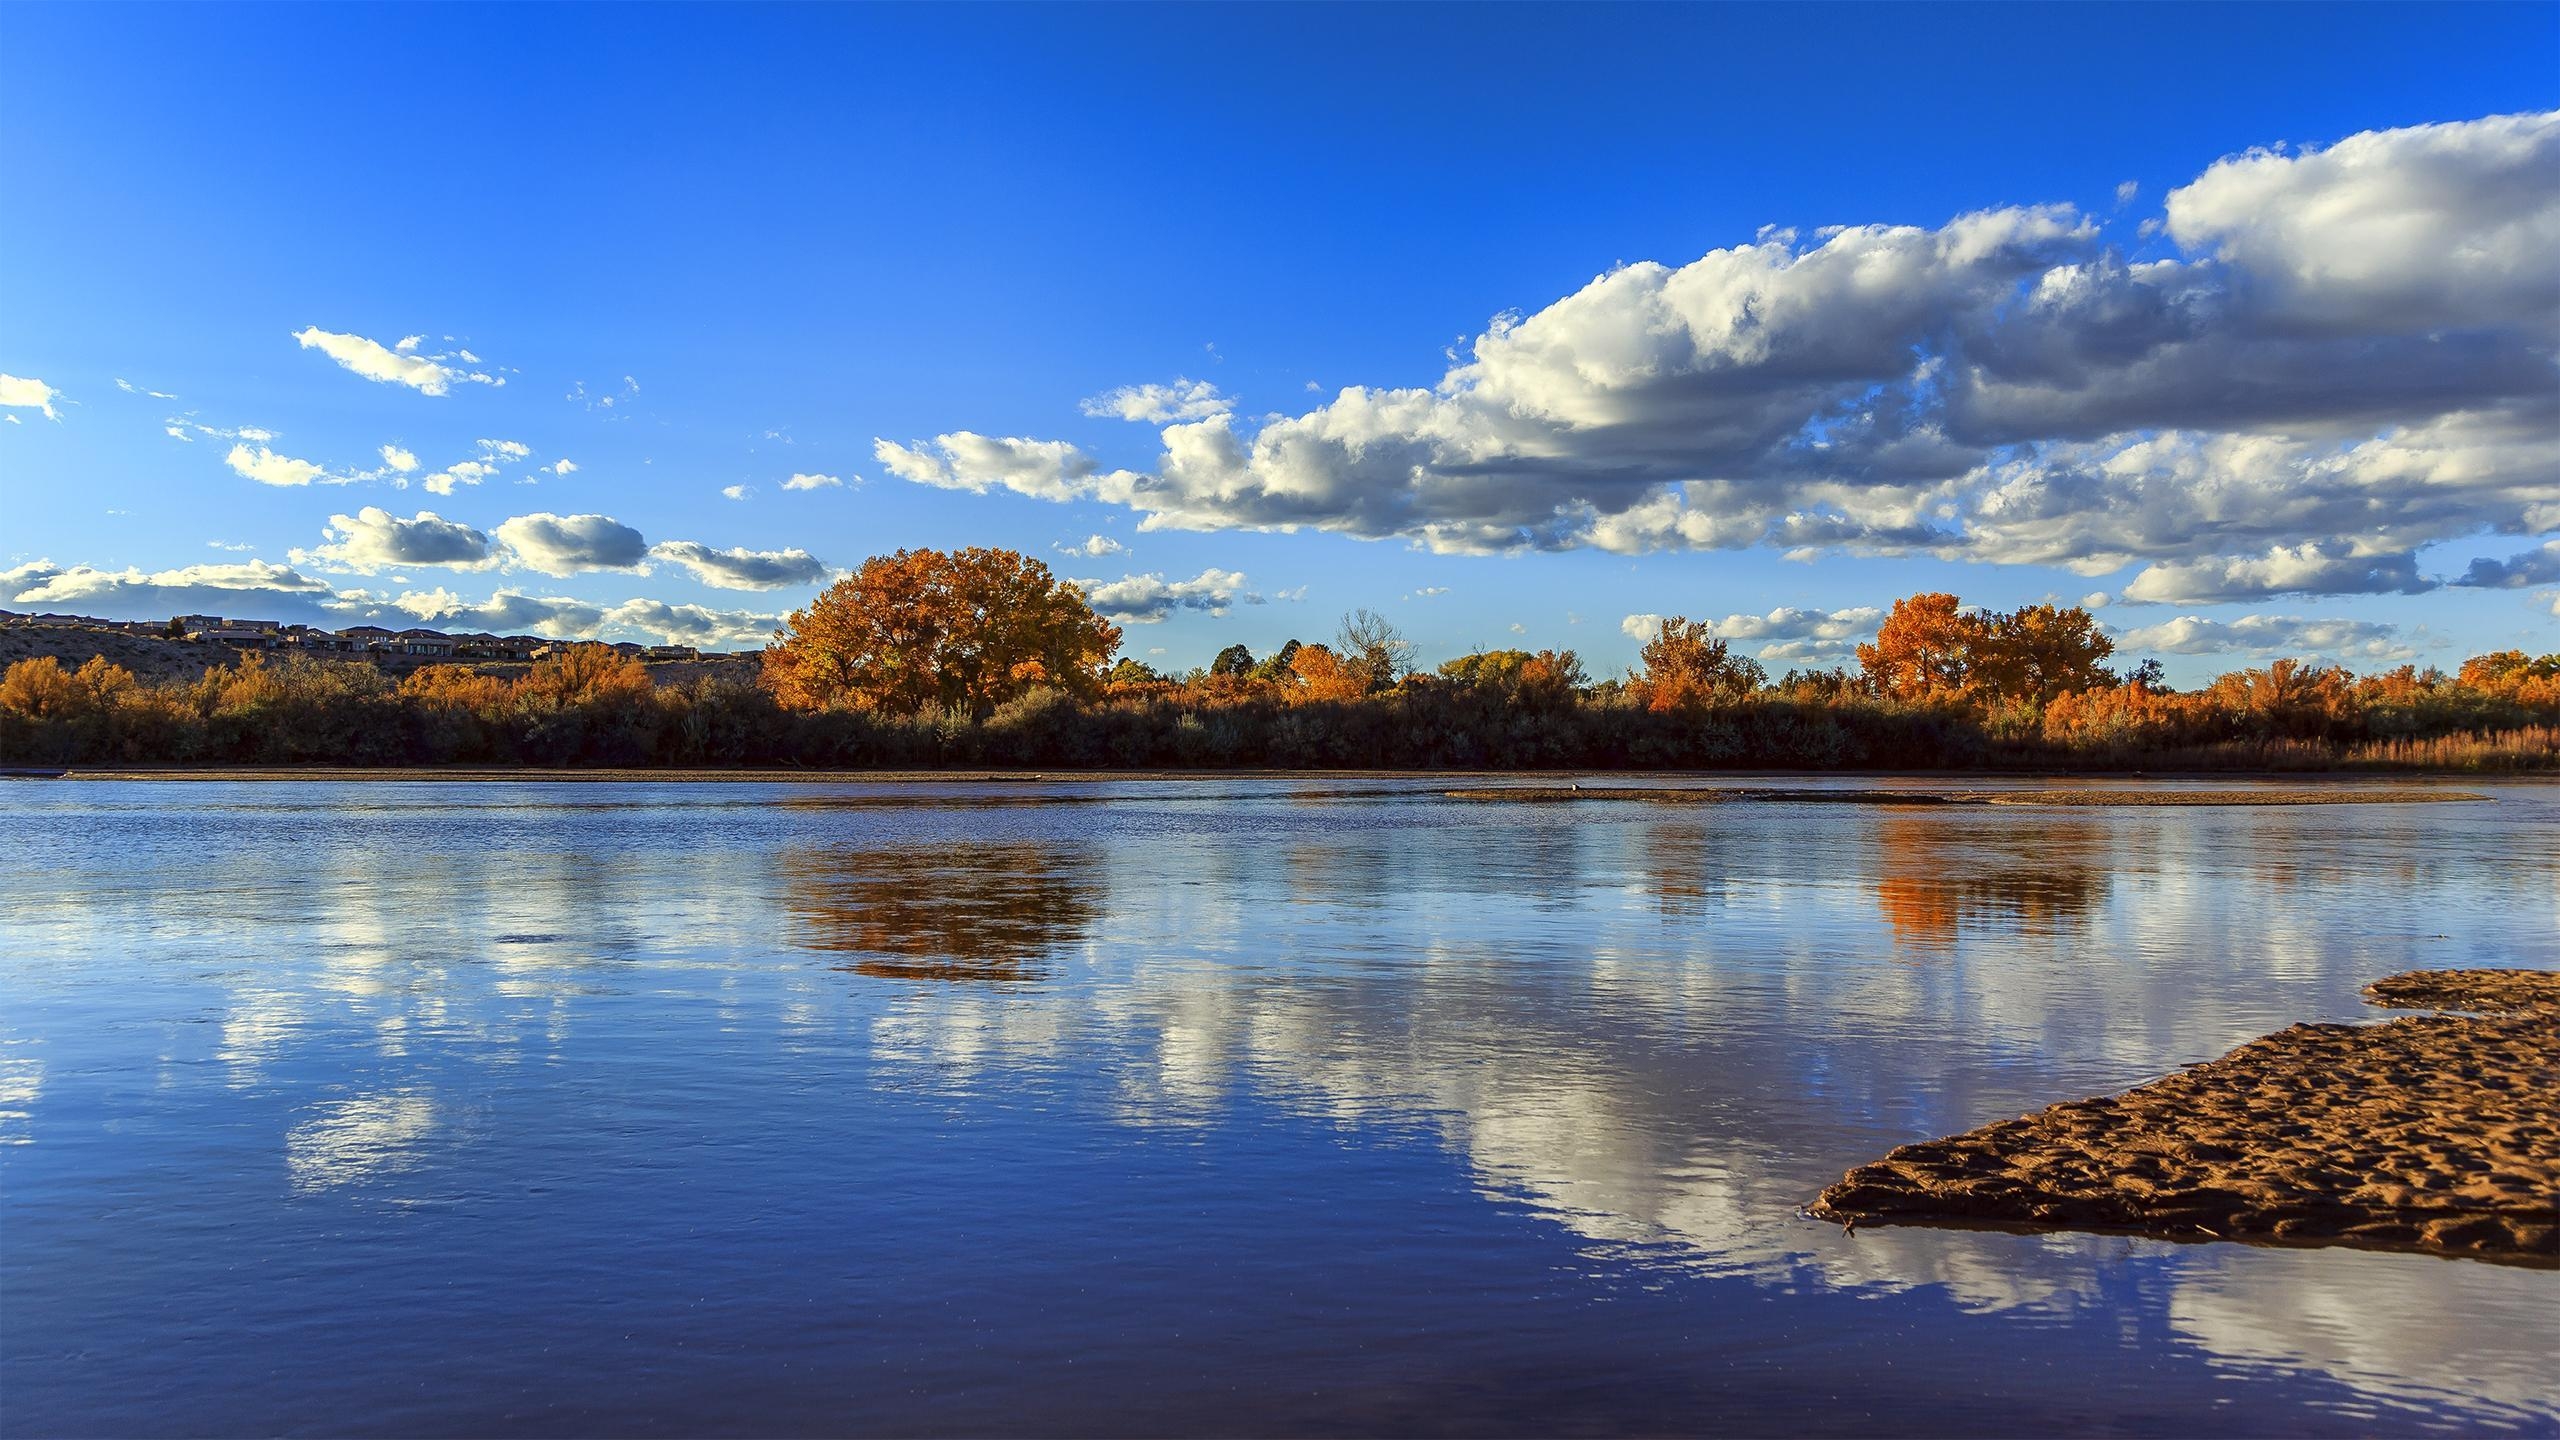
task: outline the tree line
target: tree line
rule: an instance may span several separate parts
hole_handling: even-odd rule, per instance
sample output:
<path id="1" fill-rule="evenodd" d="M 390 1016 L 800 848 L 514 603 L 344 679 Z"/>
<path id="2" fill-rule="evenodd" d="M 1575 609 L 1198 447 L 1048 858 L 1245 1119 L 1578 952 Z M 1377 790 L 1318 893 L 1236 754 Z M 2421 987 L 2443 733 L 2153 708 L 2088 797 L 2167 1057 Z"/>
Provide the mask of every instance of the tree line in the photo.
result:
<path id="1" fill-rule="evenodd" d="M 0 760 L 17 763 L 647 766 L 883 768 L 958 766 L 1384 768 L 2196 769 L 2357 767 L 2560 768 L 2560 656 L 2504 652 L 2470 658 L 2454 674 L 2408 666 L 2361 677 L 2339 667 L 2283 659 L 2183 692 L 2165 685 L 2155 664 L 2112 670 L 2113 644 L 2084 609 L 2040 605 L 1986 613 L 1939 592 L 1899 600 L 1854 665 L 1771 676 L 1700 621 L 1666 618 L 1628 675 L 1594 680 L 1572 650 L 1487 650 L 1419 670 L 1413 646 L 1380 616 L 1354 611 L 1328 641 L 1291 641 L 1266 657 L 1232 644 L 1201 670 L 1170 676 L 1117 654 L 1121 633 L 1039 562 L 1005 550 L 909 551 L 873 559 L 788 619 L 752 680 L 705 678 L 659 687 L 641 664 L 598 644 L 567 647 L 512 679 L 460 665 L 429 665 L 396 680 L 368 664 L 248 653 L 191 681 L 149 684 L 102 658 L 72 669 L 47 656 L 19 661 L 0 676 Z"/>

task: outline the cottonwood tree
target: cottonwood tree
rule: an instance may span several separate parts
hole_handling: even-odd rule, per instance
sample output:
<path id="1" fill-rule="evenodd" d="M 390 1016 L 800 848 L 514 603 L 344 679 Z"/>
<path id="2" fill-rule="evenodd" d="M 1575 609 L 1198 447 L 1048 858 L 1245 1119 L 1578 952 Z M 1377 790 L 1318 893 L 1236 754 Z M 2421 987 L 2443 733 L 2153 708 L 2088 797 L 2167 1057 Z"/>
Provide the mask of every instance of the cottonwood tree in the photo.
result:
<path id="1" fill-rule="evenodd" d="M 1122 632 L 1095 614 L 1080 588 L 1055 578 L 1043 563 L 1010 550 L 971 548 L 949 553 L 920 548 L 871 559 L 792 616 L 764 655 L 764 679 L 783 703 L 805 708 L 841 704 L 901 715 L 939 706 L 982 718 L 1006 701 L 1041 685 L 1087 699 L 1099 694 Z"/>
<path id="2" fill-rule="evenodd" d="M 1641 669 L 1630 688 L 1650 711 L 1667 712 L 1700 706 L 1717 699 L 1748 695 L 1765 682 L 1765 671 L 1754 659 L 1733 654 L 1729 642 L 1714 635 L 1710 624 L 1675 616 L 1666 619 L 1640 652 Z"/>

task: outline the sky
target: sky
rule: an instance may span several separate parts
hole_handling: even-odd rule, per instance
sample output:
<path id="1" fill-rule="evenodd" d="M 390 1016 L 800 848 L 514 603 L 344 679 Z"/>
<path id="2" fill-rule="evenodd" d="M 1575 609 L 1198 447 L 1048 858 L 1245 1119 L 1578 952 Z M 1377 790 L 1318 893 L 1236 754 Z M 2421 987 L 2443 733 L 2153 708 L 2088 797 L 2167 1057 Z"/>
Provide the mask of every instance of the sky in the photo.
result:
<path id="1" fill-rule="evenodd" d="M 1775 671 L 1843 663 L 1898 595 L 1945 589 L 1977 605 L 2092 604 L 2122 650 L 2188 681 L 2286 653 L 2376 669 L 2560 641 L 2560 6 L 1549 7 L 16 6 L 0 25 L 0 607 L 140 618 L 191 612 L 752 647 L 835 576 L 900 547 L 1006 546 L 1043 559 L 1125 627 L 1124 653 L 1172 671 L 1333 631 L 1347 609 L 1380 611 L 1435 660 L 1485 647 L 1569 648 L 1616 674 L 1662 615 L 1704 618 Z"/>

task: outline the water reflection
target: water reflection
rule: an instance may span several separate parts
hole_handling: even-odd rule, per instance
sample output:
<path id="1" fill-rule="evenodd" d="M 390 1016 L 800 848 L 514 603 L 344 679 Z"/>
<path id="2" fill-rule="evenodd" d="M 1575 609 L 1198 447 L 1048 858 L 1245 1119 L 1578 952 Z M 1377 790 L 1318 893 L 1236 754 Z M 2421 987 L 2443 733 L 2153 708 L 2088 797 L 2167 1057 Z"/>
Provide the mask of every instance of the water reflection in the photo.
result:
<path id="1" fill-rule="evenodd" d="M 1883 813 L 1875 821 L 1879 865 L 1876 880 L 1878 904 L 1899 945 L 1914 949 L 1949 950 L 1965 925 L 1990 923 L 2045 936 L 2057 935 L 2105 901 L 2113 877 L 2104 822 L 2048 818 L 2036 825 L 1982 824 L 1977 818 Z"/>
<path id="2" fill-rule="evenodd" d="M 831 850 L 802 847 L 784 851 L 779 864 L 793 943 L 806 949 L 862 955 L 846 969 L 885 978 L 1024 982 L 1044 977 L 1050 956 L 1083 940 L 1103 909 L 1107 893 L 1092 850 L 1076 844 L 1017 841 Z"/>
<path id="3" fill-rule="evenodd" d="M 430 1097 L 415 1093 L 393 1093 L 356 1098 L 327 1105 L 312 1119 L 294 1128 L 286 1138 L 286 1159 L 293 1188 L 305 1193 L 358 1184 L 420 1164 L 419 1146 L 438 1126 L 436 1106 Z"/>
<path id="4" fill-rule="evenodd" d="M 1672 1429 L 1700 1411 L 1660 1407 L 1680 1378 L 1750 1369 L 1828 1394 L 1832 1418 L 1944 1402 L 1914 1341 L 1952 1372 L 2004 1370 L 2015 1413 L 1913 1412 L 1911 1428 L 2053 1428 L 2092 1414 L 2087 1387 L 2158 1377 L 2151 1419 L 2219 1430 L 2560 1418 L 2551 1277 L 2424 1258 L 1873 1228 L 1847 1237 L 1795 1208 L 1846 1167 L 1901 1142 L 2116 1088 L 2293 1020 L 2360 1017 L 2359 983 L 2423 963 L 2560 963 L 2560 789 L 2527 828 L 2502 807 L 2442 816 L 2422 836 L 2343 811 L 1952 814 L 1855 808 L 1313 804 L 1286 791 L 1087 806 L 538 806 L 386 804 L 359 823 L 231 819 L 193 791 L 143 790 L 131 821 L 14 817 L 42 864 L 79 867 L 75 881 L 0 868 L 0 1253 L 14 1311 L 111 1358 L 203 1386 L 190 1365 L 279 1374 L 181 1326 L 215 1308 L 348 1395 L 410 1381 L 346 1317 L 418 1316 L 421 1355 L 503 1360 L 513 1314 L 552 1326 L 533 1385 L 546 1397 L 577 1372 L 645 1389 L 630 1334 L 655 1327 L 706 1378 L 662 1412 L 693 1428 L 848 1429 L 758 1408 L 813 1374 L 1001 1355 L 1006 1385 L 1047 1398 L 1153 1392 L 1156 1320 L 1216 1358 L 1220 1407 L 1144 1416 L 1156 1428 L 1211 1428 L 1372 1356 L 1476 1378 L 1592 1343 L 1625 1360 L 1624 1406 L 1589 1428 Z M 108 1358 L 49 1369 L 0 1345 L 31 1428 L 121 1433 L 89 1400 Z M 211 851 L 309 881 L 249 899 L 187 885 L 182 857 Z M 241 1278 L 345 1242 L 353 1286 L 275 1293 Z M 305 1411 L 206 1411 L 204 1429 L 310 1429 Z M 877 1427 L 1007 1429 L 1002 1417 L 881 1411 Z M 556 1322 L 607 1287 L 646 1323 Z M 493 1428 L 462 1407 L 405 1417 L 420 1432 Z M 852 984 L 833 972 L 1038 985 Z M 168 1221 L 200 1213 L 220 1244 L 168 1239 Z M 326 816 L 345 787 L 275 787 Z M 167 1305 L 156 1277 L 179 1273 L 204 1304 Z"/>

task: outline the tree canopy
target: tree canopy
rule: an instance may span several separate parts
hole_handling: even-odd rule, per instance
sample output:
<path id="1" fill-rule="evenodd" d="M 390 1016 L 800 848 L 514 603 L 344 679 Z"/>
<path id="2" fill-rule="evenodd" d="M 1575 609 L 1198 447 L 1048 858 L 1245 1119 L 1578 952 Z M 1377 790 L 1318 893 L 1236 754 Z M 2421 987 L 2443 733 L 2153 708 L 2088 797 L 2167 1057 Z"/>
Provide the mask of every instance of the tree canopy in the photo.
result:
<path id="1" fill-rule="evenodd" d="M 1096 614 L 1079 588 L 1055 578 L 1043 563 L 1010 550 L 971 548 L 949 553 L 920 548 L 871 559 L 793 614 L 764 655 L 766 680 L 783 703 L 802 706 L 846 705 L 901 715 L 939 707 L 981 717 L 1034 687 L 1049 686 L 1083 699 L 1098 694 L 1122 635 Z"/>

